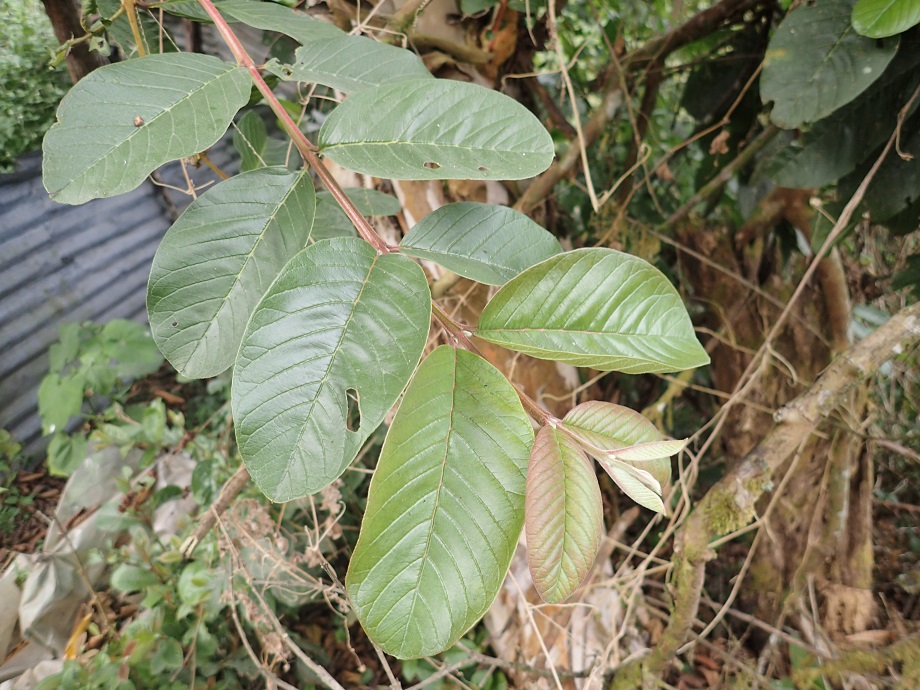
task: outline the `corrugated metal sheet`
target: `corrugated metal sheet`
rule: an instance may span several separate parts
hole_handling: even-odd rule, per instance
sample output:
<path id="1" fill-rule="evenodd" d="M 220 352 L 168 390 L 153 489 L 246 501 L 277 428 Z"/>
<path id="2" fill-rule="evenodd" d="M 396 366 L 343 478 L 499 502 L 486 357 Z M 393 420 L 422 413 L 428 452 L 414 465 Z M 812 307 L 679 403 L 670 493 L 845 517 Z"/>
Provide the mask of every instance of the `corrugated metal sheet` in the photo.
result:
<path id="1" fill-rule="evenodd" d="M 145 321 L 145 289 L 150 266 L 157 245 L 175 216 L 191 199 L 172 190 L 164 199 L 164 189 L 149 181 L 134 191 L 116 198 L 96 200 L 80 206 L 64 206 L 51 201 L 41 183 L 40 156 L 36 154 L 23 158 L 15 174 L 0 176 L 0 428 L 6 428 L 33 453 L 41 449 L 36 390 L 48 368 L 47 349 L 56 341 L 61 323 L 88 320 L 103 322 L 117 317 Z M 233 151 L 225 139 L 208 154 L 217 165 L 229 171 L 236 169 Z M 178 164 L 172 164 L 157 173 L 164 183 L 183 188 L 187 185 Z M 197 185 L 217 178 L 205 169 L 191 172 Z"/>

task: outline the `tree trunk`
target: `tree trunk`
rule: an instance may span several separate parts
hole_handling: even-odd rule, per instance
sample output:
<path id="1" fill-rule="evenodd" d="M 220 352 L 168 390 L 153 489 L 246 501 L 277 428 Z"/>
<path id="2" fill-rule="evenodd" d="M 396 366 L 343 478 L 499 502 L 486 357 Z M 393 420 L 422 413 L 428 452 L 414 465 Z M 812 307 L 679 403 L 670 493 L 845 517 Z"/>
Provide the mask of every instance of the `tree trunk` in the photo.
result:
<path id="1" fill-rule="evenodd" d="M 62 44 L 75 37 L 79 37 L 85 34 L 81 21 L 82 12 L 79 0 L 42 0 L 58 41 Z M 71 49 L 66 59 L 66 65 L 71 80 L 75 83 L 95 69 L 106 63 L 100 54 L 89 50 L 87 43 L 80 43 Z"/>

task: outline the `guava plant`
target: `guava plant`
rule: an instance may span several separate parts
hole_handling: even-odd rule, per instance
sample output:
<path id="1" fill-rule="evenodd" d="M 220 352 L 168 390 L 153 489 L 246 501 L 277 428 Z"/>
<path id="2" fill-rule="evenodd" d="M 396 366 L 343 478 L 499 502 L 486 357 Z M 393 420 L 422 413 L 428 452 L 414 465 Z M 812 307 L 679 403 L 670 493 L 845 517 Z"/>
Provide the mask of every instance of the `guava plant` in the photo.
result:
<path id="1" fill-rule="evenodd" d="M 424 218 L 394 247 L 377 235 L 365 217 L 381 199 L 343 191 L 324 166 L 323 157 L 364 175 L 394 179 L 525 179 L 543 172 L 555 156 L 552 140 L 537 118 L 515 100 L 473 84 L 434 79 L 414 53 L 348 34 L 281 5 L 244 0 L 159 3 L 164 9 L 214 22 L 238 61 L 234 65 L 206 55 L 176 53 L 144 56 L 101 68 L 80 81 L 63 100 L 44 144 L 44 183 L 52 198 L 69 205 L 127 192 L 167 161 L 195 155 L 217 142 L 257 88 L 306 162 L 302 170 L 257 166 L 218 184 L 193 201 L 164 237 L 152 263 L 147 311 L 153 335 L 164 356 L 186 377 L 210 377 L 232 368 L 232 408 L 239 451 L 254 482 L 272 501 L 289 501 L 317 492 L 341 475 L 402 395 L 372 480 L 363 525 L 346 579 L 347 594 L 365 630 L 385 651 L 402 658 L 430 655 L 448 648 L 484 614 L 498 592 L 525 524 L 534 583 L 546 602 L 563 601 L 578 587 L 595 557 L 603 529 L 600 493 L 591 456 L 636 503 L 663 513 L 662 488 L 670 477 L 670 458 L 684 442 L 664 440 L 652 424 L 632 410 L 600 401 L 581 404 L 559 420 L 523 394 L 475 350 L 474 337 L 536 357 L 601 370 L 636 374 L 696 368 L 708 362 L 677 291 L 659 271 L 639 258 L 601 247 L 564 252 L 553 236 L 524 215 L 503 206 L 453 203 Z M 318 83 L 348 94 L 323 123 L 314 143 L 307 139 L 262 78 L 265 70 L 283 79 Z M 475 326 L 456 322 L 434 302 L 419 258 L 473 280 L 499 287 Z M 255 65 L 230 28 L 232 21 L 285 34 L 302 44 L 292 64 Z M 432 318 L 449 334 L 448 342 L 424 356 Z M 344 212 L 352 226 L 328 220 Z M 314 176 L 327 190 L 315 192 Z M 389 214 L 396 199 L 384 197 Z"/>

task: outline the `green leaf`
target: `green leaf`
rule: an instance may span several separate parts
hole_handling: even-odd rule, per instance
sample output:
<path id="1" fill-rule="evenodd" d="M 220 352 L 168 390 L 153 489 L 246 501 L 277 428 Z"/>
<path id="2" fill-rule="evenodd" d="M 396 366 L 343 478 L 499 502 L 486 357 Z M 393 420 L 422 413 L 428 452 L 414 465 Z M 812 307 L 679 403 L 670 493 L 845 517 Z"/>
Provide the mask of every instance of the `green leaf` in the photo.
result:
<path id="1" fill-rule="evenodd" d="M 123 319 L 113 319 L 105 324 L 100 331 L 101 353 L 102 361 L 97 364 L 110 372 L 119 380 L 138 379 L 157 371 L 163 363 L 163 358 L 145 325 L 140 323 Z"/>
<path id="2" fill-rule="evenodd" d="M 69 476 L 76 471 L 87 457 L 88 447 L 88 439 L 82 435 L 69 435 L 58 431 L 52 438 L 47 451 L 47 465 L 51 476 Z"/>
<path id="3" fill-rule="evenodd" d="M 313 239 L 317 241 L 337 237 L 352 237 L 356 236 L 355 228 L 341 207 L 328 191 L 318 191 L 316 195 L 316 213 L 314 223 Z"/>
<path id="4" fill-rule="evenodd" d="M 75 372 L 63 377 L 51 372 L 42 379 L 38 392 L 38 404 L 39 412 L 42 422 L 42 432 L 47 435 L 59 431 L 64 431 L 68 421 L 72 417 L 80 414 L 84 398 L 85 379 L 80 373 Z"/>
<path id="5" fill-rule="evenodd" d="M 181 374 L 191 378 L 203 378 L 217 375 L 232 365 L 250 315 L 270 284 L 289 260 L 306 246 L 311 234 L 315 202 L 313 186 L 308 172 L 290 173 L 286 168 L 265 168 L 238 175 L 214 186 L 192 203 L 165 235 L 155 255 L 148 288 L 147 305 L 153 337 L 163 353 Z"/>
<path id="6" fill-rule="evenodd" d="M 135 189 L 152 172 L 164 163 L 200 152 L 214 144 L 227 129 L 234 115 L 249 100 L 250 80 L 245 69 L 206 55 L 183 53 L 147 56 L 99 68 L 81 80 L 63 99 L 58 109 L 58 122 L 48 131 L 43 144 L 43 181 L 51 197 L 60 203 L 79 204 L 91 199 L 114 196 Z"/>
<path id="7" fill-rule="evenodd" d="M 309 16 L 272 2 L 255 2 L 251 0 L 224 0 L 216 6 L 228 21 L 238 21 L 258 29 L 281 33 L 304 45 L 315 41 L 333 39 L 347 34 L 332 24 Z"/>
<path id="8" fill-rule="evenodd" d="M 710 360 L 695 336 L 692 324 L 678 293 L 662 273 L 643 260 L 611 249 L 593 248 L 576 250 L 555 256 L 525 271 L 502 287 L 486 307 L 480 319 L 476 335 L 488 341 L 538 358 L 558 360 L 574 365 L 633 374 L 672 371 L 703 366 Z"/>
<path id="9" fill-rule="evenodd" d="M 398 199 L 391 195 L 376 190 L 359 187 L 348 187 L 343 190 L 356 206 L 360 213 L 366 216 L 390 216 L 398 214 L 403 209 Z"/>
<path id="10" fill-rule="evenodd" d="M 150 672 L 155 677 L 168 672 L 175 671 L 182 668 L 184 664 L 184 653 L 182 648 L 178 641 L 167 637 L 161 637 L 158 642 L 155 650 L 150 659 Z"/>
<path id="11" fill-rule="evenodd" d="M 592 465 L 578 444 L 559 430 L 546 426 L 538 433 L 530 457 L 526 486 L 526 526 L 528 561 L 536 589 L 543 600 L 549 603 L 558 603 L 572 595 L 586 577 L 596 556 L 603 530 L 603 509 L 599 486 Z"/>
<path id="12" fill-rule="evenodd" d="M 915 0 L 858 0 L 852 12 L 852 22 L 854 30 L 861 35 L 873 38 L 883 38 L 895 35 L 907 30 L 920 23 L 920 3 Z"/>
<path id="13" fill-rule="evenodd" d="M 415 53 L 399 47 L 378 42 L 370 38 L 342 33 L 337 37 L 311 41 L 296 50 L 294 64 L 270 68 L 276 75 L 288 80 L 321 84 L 346 93 L 350 93 L 381 85 L 421 79 L 433 81 L 432 76 L 423 62 Z"/>
<path id="14" fill-rule="evenodd" d="M 149 569 L 129 564 L 120 564 L 113 572 L 110 579 L 110 584 L 113 589 L 124 594 L 129 594 L 138 592 L 142 592 L 146 589 L 160 583 L 159 578 Z"/>
<path id="15" fill-rule="evenodd" d="M 401 250 L 408 255 L 433 261 L 467 278 L 490 285 L 501 285 L 531 266 L 561 252 L 562 248 L 556 238 L 525 215 L 507 207 L 470 202 L 461 202 L 444 206 L 425 217 L 406 235 L 401 244 Z"/>
<path id="16" fill-rule="evenodd" d="M 905 38 L 898 54 L 881 77 L 855 100 L 819 121 L 764 164 L 764 173 L 778 186 L 798 188 L 823 187 L 850 173 L 880 145 L 886 141 L 895 125 L 895 115 L 908 100 L 920 80 L 920 44 Z M 879 115 L 890 112 L 890 117 Z"/>
<path id="17" fill-rule="evenodd" d="M 517 544 L 524 516 L 525 473 L 533 432 L 514 389 L 496 368 L 475 354 L 442 345 L 427 357 L 413 378 L 387 436 L 370 486 L 366 513 L 345 582 L 348 594 L 360 621 L 371 638 L 387 652 L 399 658 L 414 658 L 439 653 L 454 644 L 488 609 L 499 590 Z"/>
<path id="18" fill-rule="evenodd" d="M 229 0 L 219 4 L 220 11 L 229 19 L 239 21 L 259 29 L 279 32 L 292 38 L 303 45 L 295 52 L 296 62 L 292 65 L 283 65 L 273 60 L 265 67 L 271 72 L 285 79 L 322 84 L 347 93 L 374 86 L 410 79 L 433 78 L 421 59 L 411 51 L 379 42 L 366 37 L 350 35 L 330 24 L 273 3 Z"/>
<path id="19" fill-rule="evenodd" d="M 399 82 L 361 91 L 348 98 L 330 114 L 320 130 L 318 144 L 325 156 L 351 170 L 379 177 L 401 179 L 521 179 L 537 175 L 549 166 L 554 156 L 553 140 L 536 117 L 512 98 L 474 84 L 455 81 L 424 79 Z"/>
<path id="20" fill-rule="evenodd" d="M 877 41 L 857 34 L 850 23 L 853 0 L 825 0 L 812 4 L 805 4 L 790 12 L 772 37 L 766 53 L 761 81 L 761 97 L 764 102 L 774 101 L 771 119 L 783 128 L 796 128 L 804 123 L 818 121 L 852 100 L 880 77 L 897 50 L 898 40 Z"/>
<path id="21" fill-rule="evenodd" d="M 318 242 L 296 255 L 284 268 L 252 314 L 237 357 L 232 386 L 232 408 L 241 455 L 255 483 L 273 502 L 289 501 L 321 490 L 344 471 L 369 435 L 377 428 L 404 388 L 420 358 L 427 338 L 430 318 L 430 293 L 423 270 L 409 258 L 395 254 L 379 255 L 365 241 L 355 238 L 337 238 Z M 348 428 L 349 397 L 356 397 L 360 420 L 353 431 Z"/>
<path id="22" fill-rule="evenodd" d="M 278 139 L 269 138 L 264 121 L 255 111 L 249 110 L 238 122 L 233 132 L 233 146 L 240 154 L 242 159 L 240 167 L 241 173 L 265 167 L 284 166 L 288 160 L 288 144 Z"/>

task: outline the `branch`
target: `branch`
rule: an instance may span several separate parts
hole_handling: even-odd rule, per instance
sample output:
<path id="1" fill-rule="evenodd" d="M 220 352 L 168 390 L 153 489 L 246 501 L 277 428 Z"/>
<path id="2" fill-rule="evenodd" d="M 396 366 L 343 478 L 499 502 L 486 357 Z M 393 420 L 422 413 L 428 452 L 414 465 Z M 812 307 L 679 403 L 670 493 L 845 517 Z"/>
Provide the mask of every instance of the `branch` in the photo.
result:
<path id="1" fill-rule="evenodd" d="M 873 375 L 884 362 L 920 342 L 920 302 L 902 310 L 866 338 L 836 358 L 817 381 L 805 392 L 781 408 L 774 416 L 776 424 L 738 466 L 711 488 L 689 516 L 676 540 L 672 585 L 674 593 L 673 615 L 659 643 L 644 662 L 636 662 L 618 672 L 612 688 L 616 690 L 632 689 L 645 677 L 659 674 L 688 636 L 697 613 L 705 574 L 705 564 L 716 555 L 710 545 L 716 539 L 746 525 L 754 516 L 754 504 L 769 488 L 772 475 L 838 405 L 851 388 Z"/>
<path id="2" fill-rule="evenodd" d="M 247 69 L 255 85 L 281 123 L 282 127 L 289 136 L 305 161 L 314 171 L 354 225 L 360 236 L 382 254 L 390 253 L 392 249 L 373 229 L 368 221 L 355 206 L 317 155 L 318 150 L 306 137 L 281 104 L 262 76 L 251 57 L 211 0 L 197 0 L 212 21 L 239 64 Z"/>

